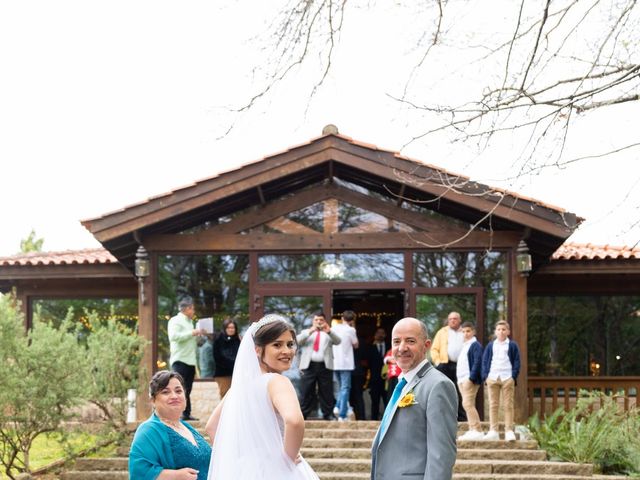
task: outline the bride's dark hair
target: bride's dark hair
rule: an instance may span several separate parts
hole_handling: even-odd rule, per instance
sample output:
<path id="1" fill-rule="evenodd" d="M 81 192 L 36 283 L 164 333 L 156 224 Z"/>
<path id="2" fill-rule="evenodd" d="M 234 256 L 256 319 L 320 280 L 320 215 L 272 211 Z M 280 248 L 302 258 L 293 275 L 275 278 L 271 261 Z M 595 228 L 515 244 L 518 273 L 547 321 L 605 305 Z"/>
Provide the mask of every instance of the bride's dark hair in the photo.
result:
<path id="1" fill-rule="evenodd" d="M 254 344 L 259 347 L 263 347 L 276 340 L 285 332 L 288 331 L 292 334 L 292 336 L 297 348 L 296 334 L 292 326 L 283 319 L 268 323 L 259 328 L 254 335 Z"/>

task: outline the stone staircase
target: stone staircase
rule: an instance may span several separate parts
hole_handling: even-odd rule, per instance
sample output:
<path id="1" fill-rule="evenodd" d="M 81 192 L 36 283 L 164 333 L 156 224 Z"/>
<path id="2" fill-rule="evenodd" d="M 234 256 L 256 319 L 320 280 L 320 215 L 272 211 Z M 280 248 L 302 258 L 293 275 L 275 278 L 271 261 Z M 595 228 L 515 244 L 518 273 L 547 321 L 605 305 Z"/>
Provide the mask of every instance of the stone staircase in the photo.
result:
<path id="1" fill-rule="evenodd" d="M 454 468 L 454 480 L 593 480 L 598 477 L 592 475 L 592 465 L 545 461 L 546 453 L 539 449 L 535 441 L 518 441 L 514 442 L 496 441 L 458 441 L 458 458 Z M 309 420 L 306 424 L 305 438 L 302 451 L 303 455 L 322 480 L 341 480 L 353 479 L 364 480 L 370 478 L 370 447 L 379 422 L 363 421 L 343 423 Z M 128 449 L 120 449 L 118 458 L 82 458 L 77 460 L 73 470 L 62 474 L 62 480 L 128 480 L 127 465 Z M 459 426 L 459 433 L 466 431 L 466 424 Z"/>

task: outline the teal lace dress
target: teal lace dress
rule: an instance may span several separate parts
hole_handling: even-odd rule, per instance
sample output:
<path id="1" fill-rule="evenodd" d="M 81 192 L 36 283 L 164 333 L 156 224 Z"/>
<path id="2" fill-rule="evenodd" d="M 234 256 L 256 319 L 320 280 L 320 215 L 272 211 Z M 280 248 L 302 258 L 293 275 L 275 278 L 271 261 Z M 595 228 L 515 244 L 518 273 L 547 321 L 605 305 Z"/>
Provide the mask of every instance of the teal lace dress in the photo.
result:
<path id="1" fill-rule="evenodd" d="M 207 480 L 207 477 L 212 450 L 211 447 L 201 435 L 193 430 L 191 430 L 198 446 L 194 445 L 188 440 L 167 426 L 170 445 L 176 465 L 176 469 L 188 467 L 198 470 L 198 480 Z"/>

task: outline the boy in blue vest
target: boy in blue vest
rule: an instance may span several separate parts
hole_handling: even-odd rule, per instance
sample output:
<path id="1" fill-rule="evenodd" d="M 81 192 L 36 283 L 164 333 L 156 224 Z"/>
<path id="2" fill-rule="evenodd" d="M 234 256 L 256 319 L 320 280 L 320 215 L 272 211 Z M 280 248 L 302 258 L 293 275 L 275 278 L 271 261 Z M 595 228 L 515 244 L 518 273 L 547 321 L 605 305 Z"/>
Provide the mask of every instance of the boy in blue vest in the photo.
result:
<path id="1" fill-rule="evenodd" d="M 463 335 L 463 345 L 456 366 L 456 374 L 458 386 L 461 393 L 463 407 L 467 415 L 469 429 L 466 433 L 459 437 L 459 440 L 482 440 L 484 436 L 481 429 L 480 418 L 475 405 L 477 393 L 482 381 L 481 377 L 482 357 L 482 347 L 475 337 L 476 331 L 474 324 L 470 322 L 464 322 L 460 328 Z"/>
<path id="2" fill-rule="evenodd" d="M 483 357 L 482 366 L 482 380 L 486 382 L 490 407 L 490 430 L 484 435 L 483 440 L 499 440 L 498 426 L 500 396 L 502 392 L 506 441 L 515 441 L 514 426 L 514 396 L 516 380 L 520 369 L 520 355 L 518 346 L 515 341 L 509 339 L 510 329 L 507 321 L 501 320 L 496 323 L 495 330 L 495 339 L 486 346 Z"/>

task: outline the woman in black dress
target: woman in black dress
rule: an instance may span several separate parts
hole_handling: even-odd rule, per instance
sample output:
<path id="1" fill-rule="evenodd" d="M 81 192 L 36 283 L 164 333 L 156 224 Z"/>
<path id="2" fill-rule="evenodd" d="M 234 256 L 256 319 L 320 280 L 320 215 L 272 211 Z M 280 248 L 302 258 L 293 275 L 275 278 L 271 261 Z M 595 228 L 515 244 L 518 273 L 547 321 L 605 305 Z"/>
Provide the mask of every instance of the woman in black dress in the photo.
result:
<path id="1" fill-rule="evenodd" d="M 219 387 L 221 400 L 225 396 L 230 387 L 234 366 L 240 343 L 240 338 L 238 332 L 238 325 L 233 319 L 226 319 L 223 323 L 223 327 L 222 331 L 216 339 L 214 344 L 215 373 L 214 377 Z"/>

